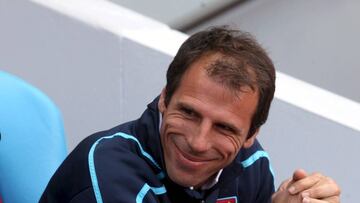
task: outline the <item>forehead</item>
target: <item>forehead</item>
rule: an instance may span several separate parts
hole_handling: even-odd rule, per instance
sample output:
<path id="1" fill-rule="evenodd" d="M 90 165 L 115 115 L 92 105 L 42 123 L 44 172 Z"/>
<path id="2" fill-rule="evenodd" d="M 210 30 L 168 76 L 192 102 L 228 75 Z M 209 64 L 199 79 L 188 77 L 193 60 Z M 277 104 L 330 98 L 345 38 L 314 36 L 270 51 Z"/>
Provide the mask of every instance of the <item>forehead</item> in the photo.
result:
<path id="1" fill-rule="evenodd" d="M 221 57 L 221 55 L 210 55 L 202 57 L 191 64 L 183 76 L 178 89 L 174 95 L 178 102 L 188 103 L 205 112 L 212 113 L 212 114 L 236 116 L 241 115 L 243 119 L 251 119 L 256 109 L 258 98 L 257 90 L 254 90 L 247 86 L 240 87 L 235 93 L 225 85 L 209 76 L 206 70 L 209 64 L 210 64 Z"/>
<path id="2" fill-rule="evenodd" d="M 257 93 L 258 89 L 256 82 L 256 75 L 250 66 L 246 62 L 241 59 L 236 58 L 236 59 L 231 56 L 228 56 L 220 52 L 215 52 L 207 52 L 190 64 L 188 68 L 185 72 L 180 81 L 180 86 L 184 81 L 186 77 L 186 79 L 197 80 L 207 78 L 207 77 L 220 85 L 225 88 L 229 90 L 235 95 L 241 92 L 246 92 L 251 90 Z"/>

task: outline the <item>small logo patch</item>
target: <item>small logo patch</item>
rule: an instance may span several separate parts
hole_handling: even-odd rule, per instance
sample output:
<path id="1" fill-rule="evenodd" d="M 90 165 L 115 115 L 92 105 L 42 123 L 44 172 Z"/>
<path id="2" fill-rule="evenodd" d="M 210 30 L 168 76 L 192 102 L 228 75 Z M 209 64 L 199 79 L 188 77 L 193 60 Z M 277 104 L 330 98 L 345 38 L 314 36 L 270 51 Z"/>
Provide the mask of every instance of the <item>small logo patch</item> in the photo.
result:
<path id="1" fill-rule="evenodd" d="M 216 200 L 216 203 L 237 203 L 237 198 L 234 196 L 230 197 L 222 198 Z"/>

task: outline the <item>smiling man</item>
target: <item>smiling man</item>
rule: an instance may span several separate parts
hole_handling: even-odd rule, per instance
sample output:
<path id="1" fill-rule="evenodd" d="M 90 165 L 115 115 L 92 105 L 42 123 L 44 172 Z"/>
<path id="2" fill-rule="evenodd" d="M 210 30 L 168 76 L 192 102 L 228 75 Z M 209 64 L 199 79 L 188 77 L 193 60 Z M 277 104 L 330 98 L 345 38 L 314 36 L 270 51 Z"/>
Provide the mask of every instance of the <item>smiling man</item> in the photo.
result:
<path id="1" fill-rule="evenodd" d="M 249 34 L 225 28 L 213 28 L 192 35 L 181 47 L 168 69 L 166 86 L 161 93 L 148 107 L 139 119 L 118 126 L 112 129 L 94 134 L 85 139 L 67 158 L 53 176 L 39 202 L 115 202 L 128 203 L 132 202 L 193 203 L 245 203 L 339 202 L 340 189 L 333 180 L 318 173 L 308 175 L 302 170 L 295 171 L 292 178 L 284 182 L 275 194 L 274 179 L 267 153 L 262 148 L 256 138 L 261 126 L 266 121 L 275 89 L 275 71 L 272 62 L 265 52 Z"/>
<path id="2" fill-rule="evenodd" d="M 222 63 L 223 54 L 207 53 L 190 65 L 189 70 L 185 72 L 178 88 L 169 100 L 168 104 L 165 104 L 166 90 L 161 93 L 159 104 L 159 109 L 163 117 L 163 123 L 160 131 L 166 169 L 167 173 L 171 180 L 181 185 L 189 187 L 194 186 L 198 188 L 205 184 L 209 178 L 230 164 L 235 158 L 241 148 L 248 148 L 253 145 L 256 135 L 248 135 L 252 117 L 256 109 L 258 98 L 257 92 L 250 87 L 246 86 L 239 88 L 237 84 L 232 90 L 224 87 L 221 82 L 210 77 L 216 77 L 220 80 L 221 74 L 227 74 L 226 72 L 231 70 L 225 69 L 213 76 L 209 76 L 210 72 L 214 72 L 217 67 L 217 63 Z"/>

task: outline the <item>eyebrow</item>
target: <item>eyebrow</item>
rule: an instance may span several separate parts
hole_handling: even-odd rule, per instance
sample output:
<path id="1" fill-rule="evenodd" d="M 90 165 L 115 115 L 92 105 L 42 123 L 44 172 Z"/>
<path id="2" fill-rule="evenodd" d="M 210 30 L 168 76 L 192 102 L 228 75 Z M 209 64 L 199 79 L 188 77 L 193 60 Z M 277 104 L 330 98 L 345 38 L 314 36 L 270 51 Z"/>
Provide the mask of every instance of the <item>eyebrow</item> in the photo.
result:
<path id="1" fill-rule="evenodd" d="M 200 113 L 194 109 L 194 108 L 187 104 L 182 102 L 179 102 L 177 106 L 179 109 L 184 108 L 191 111 L 198 117 L 202 117 Z"/>

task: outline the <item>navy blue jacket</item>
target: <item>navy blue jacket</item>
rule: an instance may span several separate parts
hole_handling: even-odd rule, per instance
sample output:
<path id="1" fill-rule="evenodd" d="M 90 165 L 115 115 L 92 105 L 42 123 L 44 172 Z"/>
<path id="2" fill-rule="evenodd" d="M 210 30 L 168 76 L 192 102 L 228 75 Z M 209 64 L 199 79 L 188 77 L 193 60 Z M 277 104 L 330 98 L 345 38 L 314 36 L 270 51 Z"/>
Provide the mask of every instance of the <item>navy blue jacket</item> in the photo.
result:
<path id="1" fill-rule="evenodd" d="M 99 132 L 88 137 L 79 144 L 60 166 L 51 179 L 41 198 L 40 202 L 63 203 L 91 203 L 95 202 L 114 203 L 159 203 L 202 203 L 269 203 L 274 189 L 273 174 L 269 163 L 268 156 L 257 141 L 249 149 L 241 149 L 235 160 L 223 170 L 218 183 L 208 190 L 204 191 L 193 190 L 177 185 L 168 178 L 165 171 L 159 132 L 159 112 L 157 108 L 158 99 L 155 99 L 139 119 L 118 126 L 107 131 Z"/>

